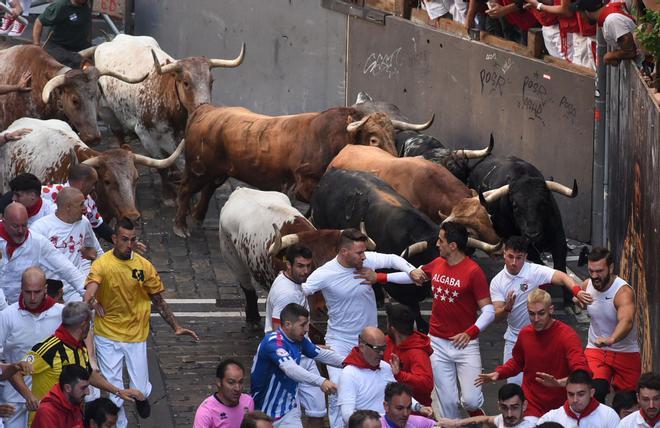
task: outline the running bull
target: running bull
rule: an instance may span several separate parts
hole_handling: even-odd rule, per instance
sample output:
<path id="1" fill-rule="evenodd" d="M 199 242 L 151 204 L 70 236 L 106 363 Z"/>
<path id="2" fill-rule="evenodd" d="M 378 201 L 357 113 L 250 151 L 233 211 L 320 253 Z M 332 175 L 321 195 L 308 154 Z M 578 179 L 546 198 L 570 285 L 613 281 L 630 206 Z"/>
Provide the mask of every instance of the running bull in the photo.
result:
<path id="1" fill-rule="evenodd" d="M 32 73 L 31 92 L 16 92 L 0 96 L 0 129 L 4 129 L 16 120 L 26 116 L 42 119 L 58 119 L 67 120 L 78 132 L 83 142 L 92 145 L 97 143 L 102 139 L 97 123 L 97 106 L 100 94 L 98 85 L 100 76 L 109 76 L 110 80 L 135 83 L 145 78 L 146 74 L 137 77 L 127 77 L 122 74 L 91 66 L 78 70 L 71 69 L 58 62 L 41 48 L 33 45 L 19 45 L 0 51 L 0 84 L 7 84 L 16 82 L 24 71 L 28 70 Z M 131 76 L 137 75 L 129 72 Z"/>
<path id="2" fill-rule="evenodd" d="M 363 114 L 352 108 L 334 108 L 321 112 L 276 117 L 261 115 L 239 107 L 218 107 L 203 104 L 190 116 L 186 134 L 185 167 L 177 201 L 177 209 L 174 230 L 178 236 L 189 237 L 186 225 L 186 219 L 192 194 L 202 191 L 201 197 L 193 211 L 193 219 L 200 223 L 205 217 L 210 199 L 216 189 L 230 176 L 263 190 L 276 190 L 292 195 L 302 201 L 309 201 L 314 188 L 330 162 L 344 146 L 351 144 L 372 145 L 394 154 L 393 128 L 423 129 L 431 125 L 431 121 L 420 125 L 390 120 L 385 113 Z"/>
<path id="3" fill-rule="evenodd" d="M 126 218 L 136 220 L 141 216 L 135 205 L 135 192 L 138 176 L 136 165 L 142 165 L 159 169 L 169 167 L 183 150 L 184 142 L 180 144 L 176 151 L 167 159 L 159 160 L 136 154 L 125 148 L 97 152 L 85 145 L 67 123 L 56 119 L 46 120 L 24 118 L 16 121 L 9 127 L 8 132 L 25 127 L 33 131 L 18 140 L 9 142 L 0 146 L 0 194 L 9 190 L 8 182 L 16 175 L 23 172 L 32 173 L 44 183 L 62 183 L 66 181 L 69 168 L 72 164 L 82 162 L 95 168 L 99 177 L 96 188 L 97 196 L 96 201 L 102 215 L 106 220 Z"/>
<path id="4" fill-rule="evenodd" d="M 413 207 L 409 202 L 386 183 L 374 175 L 360 171 L 350 171 L 342 169 L 332 169 L 327 172 L 320 181 L 312 199 L 312 214 L 314 225 L 320 229 L 340 229 L 355 227 L 364 221 L 365 229 L 375 242 L 379 252 L 401 254 L 411 263 L 416 266 L 428 263 L 439 255 L 436 246 L 439 228 L 430 218 Z M 421 287 L 394 285 L 386 285 L 385 289 L 394 299 L 408 306 L 415 312 L 418 329 L 422 331 L 428 331 L 428 324 L 421 315 L 419 303 L 428 296 L 430 286 Z M 497 247 L 469 238 L 469 245 L 491 252 Z"/>

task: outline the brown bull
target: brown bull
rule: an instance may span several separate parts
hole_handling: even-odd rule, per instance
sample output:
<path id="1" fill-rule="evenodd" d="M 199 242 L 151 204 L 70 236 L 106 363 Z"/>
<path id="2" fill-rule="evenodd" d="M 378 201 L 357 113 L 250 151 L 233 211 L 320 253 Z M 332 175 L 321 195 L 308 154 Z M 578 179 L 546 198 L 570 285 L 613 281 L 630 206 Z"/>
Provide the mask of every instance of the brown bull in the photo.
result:
<path id="1" fill-rule="evenodd" d="M 19 45 L 0 51 L 0 84 L 16 83 L 23 72 L 30 70 L 32 74 L 31 92 L 16 92 L 0 96 L 0 129 L 6 128 L 17 119 L 24 117 L 43 119 L 59 119 L 67 121 L 77 131 L 84 142 L 91 145 L 100 142 L 101 136 L 97 124 L 97 106 L 100 94 L 98 86 L 99 77 L 104 75 L 111 76 L 129 83 L 140 82 L 146 75 L 136 78 L 128 78 L 109 71 L 103 71 L 93 66 L 87 67 L 83 70 L 73 70 L 61 64 L 40 47 L 32 45 Z"/>
<path id="2" fill-rule="evenodd" d="M 373 173 L 391 186 L 414 206 L 436 222 L 440 222 L 449 218 L 453 221 L 464 225 L 472 235 L 492 244 L 499 242 L 499 238 L 494 230 L 486 209 L 480 202 L 479 197 L 445 168 L 421 157 L 411 157 L 399 158 L 380 150 L 375 150 L 370 147 L 346 146 L 331 162 L 328 169 L 335 168 Z"/>
<path id="3" fill-rule="evenodd" d="M 368 145 L 380 148 L 394 155 L 395 151 L 393 132 L 395 127 L 402 129 L 423 129 L 431 125 L 432 120 L 423 125 L 412 125 L 404 122 L 392 121 L 383 113 L 363 114 L 352 108 L 333 108 L 323 112 L 274 117 L 261 115 L 239 107 L 218 107 L 203 104 L 190 116 L 186 133 L 185 168 L 178 196 L 174 233 L 182 237 L 188 236 L 186 221 L 190 200 L 193 194 L 202 191 L 202 195 L 193 212 L 194 221 L 201 222 L 205 217 L 210 199 L 216 189 L 230 176 L 263 190 L 275 190 L 294 195 L 298 200 L 309 201 L 315 187 L 329 163 L 344 146 L 351 144 Z"/>

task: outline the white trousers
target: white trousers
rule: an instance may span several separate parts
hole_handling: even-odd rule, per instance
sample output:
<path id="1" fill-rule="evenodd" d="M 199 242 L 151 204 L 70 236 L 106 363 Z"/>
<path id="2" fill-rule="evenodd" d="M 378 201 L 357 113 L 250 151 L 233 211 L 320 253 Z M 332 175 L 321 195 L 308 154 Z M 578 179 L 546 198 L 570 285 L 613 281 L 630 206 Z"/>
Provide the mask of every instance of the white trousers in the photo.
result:
<path id="1" fill-rule="evenodd" d="M 305 410 L 306 415 L 312 417 L 323 417 L 327 414 L 326 407 L 325 395 L 321 389 L 318 386 L 305 384 L 299 384 L 298 389 L 298 400 L 300 404 Z M 301 358 L 300 366 L 306 370 L 317 375 L 320 375 L 318 368 L 315 361 L 303 355 Z"/>
<path id="2" fill-rule="evenodd" d="M 590 37 L 583 36 L 576 33 L 573 36 L 574 52 L 573 59 L 573 63 L 576 64 L 591 68 L 592 70 L 596 70 L 594 52 L 592 48 L 592 43 L 595 43 L 595 39 Z"/>
<path id="3" fill-rule="evenodd" d="M 147 398 L 150 394 L 152 387 L 149 381 L 147 357 L 147 349 L 146 342 L 131 343 L 115 341 L 95 334 L 94 339 L 96 352 L 100 370 L 109 383 L 121 389 L 124 389 L 123 375 L 123 367 L 125 361 L 130 380 L 130 387 L 141 391 Z M 109 397 L 120 409 L 117 425 L 118 428 L 127 428 L 127 420 L 123 406 L 123 400 L 112 393 Z"/>
<path id="4" fill-rule="evenodd" d="M 300 407 L 298 406 L 292 409 L 281 418 L 273 422 L 273 426 L 276 428 L 303 428 L 301 420 Z"/>
<path id="5" fill-rule="evenodd" d="M 329 395 L 328 404 L 328 408 L 330 427 L 333 428 L 344 428 L 344 423 L 342 417 L 340 408 L 337 404 L 337 394 Z M 357 338 L 354 344 L 336 340 L 326 339 L 326 345 L 330 347 L 331 349 L 345 358 L 351 351 L 353 347 L 357 346 Z M 329 366 L 327 366 L 329 377 L 332 382 L 338 385 L 342 369 Z"/>
<path id="6" fill-rule="evenodd" d="M 2 418 L 5 428 L 26 428 L 28 419 L 28 412 L 25 403 L 14 403 L 5 403 L 11 405 L 15 408 L 15 412 L 9 417 Z"/>
<path id="7" fill-rule="evenodd" d="M 451 419 L 461 419 L 461 414 L 459 408 L 459 394 L 457 380 L 460 385 L 460 403 L 466 411 L 473 411 L 478 409 L 482 406 L 484 401 L 481 387 L 474 386 L 474 381 L 482 371 L 482 367 L 478 339 L 473 340 L 463 349 L 456 349 L 450 341 L 439 337 L 430 336 L 433 353 L 430 358 L 432 366 L 436 393 L 440 400 L 443 417 Z"/>
<path id="8" fill-rule="evenodd" d="M 561 38 L 558 24 L 550 26 L 542 26 L 542 32 L 545 46 L 551 56 L 564 59 L 564 57 L 561 51 Z"/>
<path id="9" fill-rule="evenodd" d="M 503 353 L 503 364 L 507 362 L 508 360 L 512 358 L 512 351 L 515 344 L 516 343 L 509 340 L 505 340 L 504 348 Z M 523 376 L 522 372 L 517 375 L 507 378 L 507 383 L 514 383 L 520 385 L 522 384 L 522 380 Z"/>

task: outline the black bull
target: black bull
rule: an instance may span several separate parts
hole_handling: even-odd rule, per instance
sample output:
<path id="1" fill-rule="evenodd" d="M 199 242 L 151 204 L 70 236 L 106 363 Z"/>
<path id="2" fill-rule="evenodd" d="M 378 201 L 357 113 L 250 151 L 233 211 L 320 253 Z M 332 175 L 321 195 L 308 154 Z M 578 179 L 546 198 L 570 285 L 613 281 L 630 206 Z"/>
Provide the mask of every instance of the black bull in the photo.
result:
<path id="1" fill-rule="evenodd" d="M 439 227 L 402 197 L 387 184 L 372 174 L 361 172 L 335 169 L 326 173 L 319 183 L 311 202 L 313 222 L 318 229 L 335 229 L 358 228 L 361 221 L 364 221 L 367 233 L 376 243 L 376 250 L 381 253 L 400 254 L 411 245 L 423 241 L 428 243 L 426 250 L 408 259 L 411 264 L 418 266 L 429 262 L 438 256 L 436 244 Z M 430 289 L 429 283 L 420 288 L 412 284 L 407 285 L 388 284 L 383 287 L 396 301 L 408 306 L 415 312 L 418 330 L 428 332 L 428 324 L 421 314 L 419 303 L 429 295 Z"/>

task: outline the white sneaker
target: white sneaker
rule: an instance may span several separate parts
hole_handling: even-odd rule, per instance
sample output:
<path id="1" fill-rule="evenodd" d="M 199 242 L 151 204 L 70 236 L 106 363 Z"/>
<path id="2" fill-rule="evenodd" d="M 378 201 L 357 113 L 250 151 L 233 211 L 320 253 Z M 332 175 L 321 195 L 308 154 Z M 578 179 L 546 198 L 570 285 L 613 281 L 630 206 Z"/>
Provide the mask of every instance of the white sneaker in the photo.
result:
<path id="1" fill-rule="evenodd" d="M 22 23 L 17 19 L 13 22 L 11 29 L 7 35 L 9 36 L 16 37 L 21 36 L 27 27 L 27 25 Z"/>
<path id="2" fill-rule="evenodd" d="M 10 31 L 15 20 L 15 19 L 4 17 L 3 16 L 2 21 L 0 27 L 0 34 L 6 34 Z"/>

